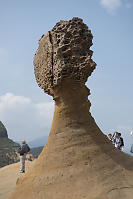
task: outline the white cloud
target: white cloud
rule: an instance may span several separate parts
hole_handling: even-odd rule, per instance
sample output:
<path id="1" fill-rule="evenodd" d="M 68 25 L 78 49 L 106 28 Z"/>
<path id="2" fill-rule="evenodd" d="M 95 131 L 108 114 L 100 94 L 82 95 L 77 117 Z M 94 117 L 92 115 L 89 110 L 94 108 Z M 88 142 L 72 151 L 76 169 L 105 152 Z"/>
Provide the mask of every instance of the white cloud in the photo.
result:
<path id="1" fill-rule="evenodd" d="M 122 6 L 122 5 L 127 8 L 131 8 L 133 5 L 133 4 L 132 0 L 100 0 L 101 5 L 111 14 L 114 14 L 116 10 Z"/>
<path id="2" fill-rule="evenodd" d="M 129 132 L 127 133 L 131 132 L 132 128 L 133 127 L 129 126 L 124 125 L 126 126 L 122 125 L 118 125 L 117 128 L 118 130 L 124 132 Z"/>
<path id="3" fill-rule="evenodd" d="M 21 107 L 21 109 L 24 104 L 24 106 L 30 104 L 31 102 L 31 100 L 30 99 L 23 96 L 16 96 L 11 93 L 7 93 L 5 95 L 1 96 L 0 97 L 0 110 L 4 110 L 3 109 L 5 110 L 10 108 L 11 109 L 15 107 L 15 108 L 17 107 Z"/>
<path id="4" fill-rule="evenodd" d="M 48 102 L 46 103 L 41 103 L 35 104 L 35 106 L 37 114 L 39 120 L 38 121 L 40 125 L 41 128 L 47 127 L 47 121 L 52 121 L 54 107 L 54 103 L 52 102 Z"/>
<path id="5" fill-rule="evenodd" d="M 1 96 L 0 97 L 0 120 L 3 122 L 7 129 L 10 138 L 15 140 L 19 140 L 23 139 L 30 140 L 47 135 L 48 135 L 52 120 L 53 114 L 54 106 L 52 102 L 42 103 L 33 103 L 31 99 L 23 96 L 17 96 L 11 93 L 6 93 L 5 95 Z"/>
<path id="6" fill-rule="evenodd" d="M 114 11 L 120 7 L 122 3 L 122 1 L 120 0 L 100 0 L 101 5 L 110 13 L 114 13 Z"/>

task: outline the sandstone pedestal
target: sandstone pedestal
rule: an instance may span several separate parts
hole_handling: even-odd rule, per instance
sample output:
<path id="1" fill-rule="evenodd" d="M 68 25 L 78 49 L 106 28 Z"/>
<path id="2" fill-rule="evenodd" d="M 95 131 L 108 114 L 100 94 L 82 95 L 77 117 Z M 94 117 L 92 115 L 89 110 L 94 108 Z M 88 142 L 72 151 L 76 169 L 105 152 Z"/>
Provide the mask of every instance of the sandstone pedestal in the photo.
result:
<path id="1" fill-rule="evenodd" d="M 67 199 L 132 199 L 133 195 L 133 158 L 119 151 L 109 142 L 104 134 L 99 129 L 89 111 L 91 105 L 88 100 L 89 90 L 85 85 L 86 79 L 90 76 L 96 65 L 91 59 L 92 53 L 89 49 L 92 44 L 92 35 L 85 24 L 83 24 L 82 19 L 74 18 L 67 22 L 61 21 L 48 33 L 42 37 L 39 43 L 39 47 L 34 59 L 35 71 L 37 81 L 39 85 L 44 91 L 53 96 L 55 103 L 55 110 L 51 130 L 49 136 L 48 141 L 38 159 L 33 165 L 31 169 L 21 178 L 17 182 L 17 186 L 9 198 L 10 199 Z"/>

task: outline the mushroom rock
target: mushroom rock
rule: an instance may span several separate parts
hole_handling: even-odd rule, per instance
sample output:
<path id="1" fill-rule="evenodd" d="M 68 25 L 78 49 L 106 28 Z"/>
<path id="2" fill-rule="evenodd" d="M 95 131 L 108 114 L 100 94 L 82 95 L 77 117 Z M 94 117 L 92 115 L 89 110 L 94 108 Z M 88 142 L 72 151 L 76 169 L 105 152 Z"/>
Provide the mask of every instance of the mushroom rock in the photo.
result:
<path id="1" fill-rule="evenodd" d="M 8 199 L 22 199 L 26 198 L 31 199 L 44 199 L 42 198 L 51 199 L 113 199 L 117 198 L 126 199 L 131 199 L 133 196 L 133 158 L 116 149 L 108 140 L 96 124 L 90 112 L 89 112 L 91 104 L 88 98 L 90 91 L 85 85 L 86 80 L 92 73 L 96 66 L 95 62 L 91 58 L 93 53 L 90 49 L 93 37 L 91 32 L 80 18 L 74 18 L 69 21 L 61 21 L 54 26 L 53 29 L 41 37 L 39 41 L 39 47 L 34 57 L 34 67 L 36 79 L 39 86 L 48 94 L 52 96 L 55 102 L 55 108 L 53 120 L 47 143 L 39 157 L 33 164 L 30 170 L 22 177 L 18 179 L 16 187 L 11 195 Z"/>

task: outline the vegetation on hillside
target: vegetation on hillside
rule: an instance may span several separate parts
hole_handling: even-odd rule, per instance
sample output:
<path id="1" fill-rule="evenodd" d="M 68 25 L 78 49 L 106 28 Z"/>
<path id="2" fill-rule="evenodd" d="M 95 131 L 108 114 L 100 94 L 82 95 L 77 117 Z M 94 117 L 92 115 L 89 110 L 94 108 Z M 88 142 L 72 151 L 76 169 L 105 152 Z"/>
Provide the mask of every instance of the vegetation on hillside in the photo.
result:
<path id="1" fill-rule="evenodd" d="M 8 137 L 6 128 L 5 128 L 4 124 L 0 121 L 0 138 L 3 137 Z"/>
<path id="2" fill-rule="evenodd" d="M 10 139 L 8 139 L 8 136 L 7 131 L 5 127 L 1 121 L 0 122 L 0 167 L 2 167 L 8 165 L 12 163 L 18 162 L 19 158 L 17 152 L 17 151 L 20 146 L 18 143 L 14 142 Z"/>
<path id="3" fill-rule="evenodd" d="M 30 153 L 36 158 L 39 156 L 43 148 L 43 146 L 39 146 L 41 147 L 37 147 L 31 148 Z"/>

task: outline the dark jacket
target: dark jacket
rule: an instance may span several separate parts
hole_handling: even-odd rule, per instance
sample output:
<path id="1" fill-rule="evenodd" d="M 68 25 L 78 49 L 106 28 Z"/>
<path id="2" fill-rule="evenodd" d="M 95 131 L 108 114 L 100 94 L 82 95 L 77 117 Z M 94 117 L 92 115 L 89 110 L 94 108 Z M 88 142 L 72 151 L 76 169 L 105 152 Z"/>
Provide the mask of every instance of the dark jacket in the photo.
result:
<path id="1" fill-rule="evenodd" d="M 21 156 L 29 152 L 30 150 L 30 146 L 29 148 L 28 144 L 22 144 L 22 145 L 18 152 L 19 152 L 20 156 Z"/>
<path id="2" fill-rule="evenodd" d="M 120 147 L 124 146 L 124 142 L 122 137 L 120 137 Z"/>

